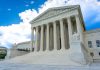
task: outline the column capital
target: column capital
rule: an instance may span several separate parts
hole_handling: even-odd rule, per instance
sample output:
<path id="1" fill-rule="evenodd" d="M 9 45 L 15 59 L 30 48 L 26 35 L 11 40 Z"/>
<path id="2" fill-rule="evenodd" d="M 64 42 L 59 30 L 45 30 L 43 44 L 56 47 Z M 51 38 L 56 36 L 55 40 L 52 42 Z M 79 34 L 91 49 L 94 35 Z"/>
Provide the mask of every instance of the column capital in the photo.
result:
<path id="1" fill-rule="evenodd" d="M 77 17 L 79 17 L 79 14 L 74 15 Z"/>
<path id="2" fill-rule="evenodd" d="M 70 19 L 71 16 L 67 16 L 69 17 L 67 17 L 65 18 Z"/>
<path id="3" fill-rule="evenodd" d="M 68 16 L 66 18 L 68 19 L 72 16 Z"/>
<path id="4" fill-rule="evenodd" d="M 38 26 L 35 28 L 38 29 Z"/>
<path id="5" fill-rule="evenodd" d="M 31 27 L 31 30 L 33 30 L 37 27 Z"/>
<path id="6" fill-rule="evenodd" d="M 57 21 L 63 22 L 63 18 L 61 19 L 60 19 Z"/>

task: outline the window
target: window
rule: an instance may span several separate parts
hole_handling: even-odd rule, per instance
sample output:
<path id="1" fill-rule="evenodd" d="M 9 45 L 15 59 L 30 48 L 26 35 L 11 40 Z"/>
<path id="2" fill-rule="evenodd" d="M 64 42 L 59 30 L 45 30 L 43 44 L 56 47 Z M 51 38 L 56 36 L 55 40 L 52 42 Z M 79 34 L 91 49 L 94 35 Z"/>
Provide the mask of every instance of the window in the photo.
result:
<path id="1" fill-rule="evenodd" d="M 100 47 L 100 40 L 96 40 L 96 43 L 97 47 Z"/>
<path id="2" fill-rule="evenodd" d="M 88 41 L 88 47 L 91 48 L 92 48 L 92 41 Z"/>
<path id="3" fill-rule="evenodd" d="M 100 53 L 99 51 L 99 55 L 100 57 Z"/>

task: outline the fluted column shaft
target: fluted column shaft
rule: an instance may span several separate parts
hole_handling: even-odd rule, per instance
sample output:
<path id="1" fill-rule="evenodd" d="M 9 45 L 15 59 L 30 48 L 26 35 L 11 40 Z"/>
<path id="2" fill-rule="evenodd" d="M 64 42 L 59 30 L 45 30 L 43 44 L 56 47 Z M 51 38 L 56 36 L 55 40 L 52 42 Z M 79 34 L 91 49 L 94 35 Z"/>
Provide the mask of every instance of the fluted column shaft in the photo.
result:
<path id="1" fill-rule="evenodd" d="M 67 17 L 68 27 L 69 41 L 71 45 L 71 41 L 72 33 L 72 25 L 70 17 Z"/>
<path id="2" fill-rule="evenodd" d="M 53 26 L 54 32 L 53 30 L 54 38 L 54 50 L 57 50 L 57 34 L 56 25 L 56 21 L 55 23 L 54 21 Z"/>
<path id="3" fill-rule="evenodd" d="M 43 33 L 44 35 L 43 29 L 43 25 L 41 25 L 41 36 L 40 47 L 40 51 L 43 51 L 43 41 L 44 43 L 43 38 Z"/>
<path id="4" fill-rule="evenodd" d="M 31 28 L 31 45 L 30 52 L 32 52 L 32 50 L 34 46 L 33 47 L 34 43 L 33 45 L 34 39 L 34 30 L 32 26 Z"/>
<path id="5" fill-rule="evenodd" d="M 36 27 L 36 44 L 34 50 L 37 51 L 38 45 L 38 27 Z"/>
<path id="6" fill-rule="evenodd" d="M 61 36 L 61 50 L 65 50 L 65 46 L 64 33 L 64 27 L 63 20 L 60 20 L 60 30 L 61 34 L 60 32 Z"/>
<path id="7" fill-rule="evenodd" d="M 50 50 L 49 49 L 49 24 L 47 24 L 47 30 L 46 34 L 47 32 L 46 37 L 46 51 Z"/>

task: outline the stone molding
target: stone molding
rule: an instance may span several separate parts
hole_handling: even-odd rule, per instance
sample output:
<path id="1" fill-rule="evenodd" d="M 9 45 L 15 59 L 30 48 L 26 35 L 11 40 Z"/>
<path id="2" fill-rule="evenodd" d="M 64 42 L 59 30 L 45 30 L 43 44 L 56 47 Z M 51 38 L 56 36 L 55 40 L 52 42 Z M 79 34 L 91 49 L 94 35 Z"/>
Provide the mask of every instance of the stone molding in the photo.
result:
<path id="1" fill-rule="evenodd" d="M 100 29 L 93 29 L 95 30 L 90 30 L 83 33 L 88 34 L 100 32 Z"/>
<path id="2" fill-rule="evenodd" d="M 51 8 L 47 9 L 44 13 L 41 14 L 31 21 L 31 24 L 34 23 L 47 19 L 49 19 L 50 18 L 58 15 L 66 12 L 69 12 L 75 9 L 78 9 L 79 5 L 74 5 L 76 6 L 68 6 L 55 8 Z"/>

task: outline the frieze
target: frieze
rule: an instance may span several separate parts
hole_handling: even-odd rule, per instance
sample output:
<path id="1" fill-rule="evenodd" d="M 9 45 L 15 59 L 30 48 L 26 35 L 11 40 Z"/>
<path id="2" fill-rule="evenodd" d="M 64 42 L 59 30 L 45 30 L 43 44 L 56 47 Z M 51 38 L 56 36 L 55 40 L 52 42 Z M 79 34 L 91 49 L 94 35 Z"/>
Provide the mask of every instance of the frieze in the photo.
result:
<path id="1" fill-rule="evenodd" d="M 35 22 L 47 19 L 48 18 L 52 17 L 56 15 L 58 15 L 63 12 L 65 11 L 69 11 L 75 8 L 76 7 L 70 8 L 68 8 L 64 7 L 66 8 L 54 9 L 48 9 L 47 11 L 43 13 L 35 19 L 32 21 Z"/>

